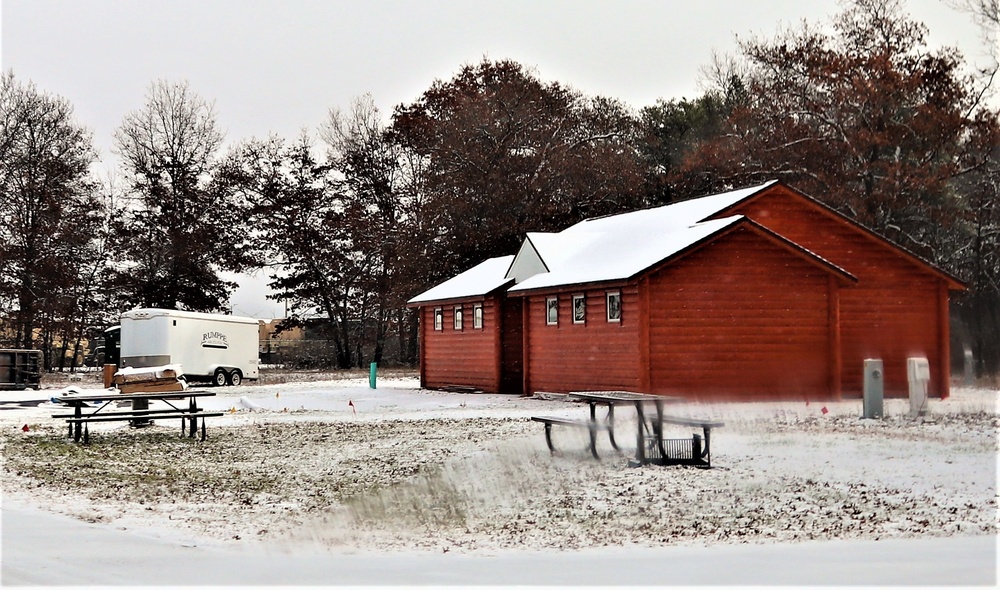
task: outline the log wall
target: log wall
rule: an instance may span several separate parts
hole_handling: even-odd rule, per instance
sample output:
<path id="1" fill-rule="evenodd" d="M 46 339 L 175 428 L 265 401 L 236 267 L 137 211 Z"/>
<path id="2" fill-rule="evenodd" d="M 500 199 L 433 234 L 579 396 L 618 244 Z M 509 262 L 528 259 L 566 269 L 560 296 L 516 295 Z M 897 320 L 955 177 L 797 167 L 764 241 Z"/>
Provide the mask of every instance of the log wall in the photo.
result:
<path id="1" fill-rule="evenodd" d="M 526 391 L 562 392 L 590 390 L 637 390 L 639 386 L 639 372 L 638 339 L 640 322 L 638 288 L 633 284 L 624 287 L 582 288 L 555 294 L 534 294 L 525 298 L 527 320 L 525 341 L 528 357 L 526 364 Z M 606 295 L 607 291 L 620 291 L 622 296 L 621 322 L 608 322 L 606 312 Z M 572 320 L 572 298 L 573 294 L 584 294 L 586 298 L 586 321 L 582 324 L 574 324 Z M 557 325 L 546 325 L 546 298 L 550 296 L 557 296 L 559 301 L 559 320 Z"/>
<path id="2" fill-rule="evenodd" d="M 941 278 L 890 246 L 818 205 L 778 186 L 724 214 L 743 214 L 848 271 L 859 279 L 858 284 L 841 292 L 840 311 L 842 335 L 842 382 L 844 393 L 860 396 L 863 386 L 863 361 L 867 358 L 882 358 L 885 370 L 885 388 L 887 396 L 908 394 L 906 359 L 912 356 L 925 356 L 930 362 L 932 376 L 928 394 L 947 397 L 949 374 L 947 352 L 947 291 Z"/>
<path id="3" fill-rule="evenodd" d="M 474 387 L 486 392 L 496 392 L 500 390 L 498 329 L 499 325 L 498 303 L 496 298 L 488 297 L 483 302 L 483 329 L 473 329 L 473 304 L 468 302 L 460 304 L 448 303 L 437 306 L 431 305 L 421 307 L 421 382 L 423 387 L 438 388 L 453 386 Z M 454 330 L 454 308 L 461 304 L 464 314 L 462 331 Z M 441 331 L 434 330 L 434 311 L 438 306 L 443 310 L 444 319 Z"/>
<path id="4" fill-rule="evenodd" d="M 829 273 L 746 228 L 741 228 L 663 268 L 650 276 L 650 384 L 653 392 L 709 399 L 830 398 L 831 333 L 829 299 L 830 291 Z"/>

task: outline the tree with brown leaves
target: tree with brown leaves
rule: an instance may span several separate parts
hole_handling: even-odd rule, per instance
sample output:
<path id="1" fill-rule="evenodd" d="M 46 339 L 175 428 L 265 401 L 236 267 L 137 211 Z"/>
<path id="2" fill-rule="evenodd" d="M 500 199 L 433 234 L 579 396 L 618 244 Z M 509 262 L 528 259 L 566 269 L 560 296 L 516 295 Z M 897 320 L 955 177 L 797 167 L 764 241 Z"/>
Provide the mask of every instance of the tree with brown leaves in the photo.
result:
<path id="1" fill-rule="evenodd" d="M 623 105 L 612 99 L 587 97 L 558 83 L 545 82 L 516 62 L 483 60 L 480 64 L 464 66 L 450 81 L 436 81 L 414 104 L 397 107 L 393 120 L 393 132 L 400 143 L 426 159 L 424 212 L 428 258 L 432 263 L 425 274 L 429 285 L 463 271 L 486 258 L 515 252 L 527 231 L 556 231 L 584 218 L 632 209 L 643 204 L 641 162 L 634 142 L 635 120 Z"/>
<path id="2" fill-rule="evenodd" d="M 832 33 L 806 24 L 787 30 L 770 40 L 754 39 L 741 43 L 746 100 L 734 110 L 719 134 L 698 144 L 670 180 L 688 196 L 776 179 L 784 180 L 906 248 L 970 280 L 972 300 L 986 295 L 992 299 L 975 304 L 978 310 L 1000 303 L 1000 299 L 981 290 L 997 273 L 995 229 L 989 206 L 1000 198 L 989 178 L 995 165 L 998 114 L 982 103 L 986 81 L 964 72 L 963 58 L 955 49 L 930 50 L 926 43 L 927 27 L 906 17 L 898 0 L 855 0 L 832 22 Z M 977 345 L 975 352 L 989 366 L 1000 367 L 1000 345 Z M 974 313 L 966 321 L 1000 333 L 1000 318 Z"/>

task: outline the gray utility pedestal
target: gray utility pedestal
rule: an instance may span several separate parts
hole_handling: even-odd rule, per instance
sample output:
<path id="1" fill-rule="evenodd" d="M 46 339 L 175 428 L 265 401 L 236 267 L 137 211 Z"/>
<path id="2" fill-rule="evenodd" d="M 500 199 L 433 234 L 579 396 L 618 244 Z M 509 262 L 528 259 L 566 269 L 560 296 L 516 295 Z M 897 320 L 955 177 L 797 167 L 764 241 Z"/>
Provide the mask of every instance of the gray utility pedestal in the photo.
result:
<path id="1" fill-rule="evenodd" d="M 863 417 L 867 419 L 881 419 L 883 415 L 884 381 L 883 363 L 881 359 L 865 359 L 864 364 Z"/>
<path id="2" fill-rule="evenodd" d="M 926 412 L 928 383 L 930 378 L 929 363 L 926 358 L 917 357 L 907 358 L 907 369 L 909 389 L 910 411 L 910 416 L 914 418 L 924 414 Z"/>

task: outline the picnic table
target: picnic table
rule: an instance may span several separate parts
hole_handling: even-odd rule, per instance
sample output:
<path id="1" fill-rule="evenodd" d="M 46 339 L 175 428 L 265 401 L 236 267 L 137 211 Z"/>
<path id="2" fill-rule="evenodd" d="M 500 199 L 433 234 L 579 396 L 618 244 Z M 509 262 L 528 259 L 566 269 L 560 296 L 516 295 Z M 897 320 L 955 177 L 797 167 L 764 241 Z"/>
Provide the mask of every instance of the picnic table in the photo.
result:
<path id="1" fill-rule="evenodd" d="M 53 399 L 74 408 L 73 414 L 52 414 L 53 418 L 65 419 L 69 426 L 68 436 L 78 443 L 82 439 L 85 444 L 89 443 L 89 422 L 127 421 L 134 425 L 144 425 L 155 419 L 180 419 L 182 436 L 186 433 L 193 438 L 198 430 L 198 420 L 201 419 L 201 441 L 206 439 L 205 417 L 223 416 L 224 412 L 206 412 L 197 406 L 197 398 L 202 397 L 214 396 L 216 392 L 201 390 L 186 390 L 170 392 L 120 393 L 113 391 L 97 394 L 68 394 Z M 142 409 L 136 409 L 136 402 L 147 402 L 156 400 L 164 402 L 170 408 L 150 409 L 144 404 Z M 114 403 L 116 408 L 119 402 L 128 402 L 131 409 L 123 411 L 103 411 Z M 171 401 L 183 401 L 185 398 L 188 402 L 186 406 L 182 403 L 176 405 Z M 99 404 L 93 411 L 84 411 L 94 407 L 91 403 Z"/>
<path id="2" fill-rule="evenodd" d="M 552 454 L 556 453 L 551 436 L 551 429 L 555 425 L 585 428 L 589 431 L 589 448 L 595 459 L 599 458 L 596 447 L 597 431 L 607 431 L 611 446 L 617 451 L 621 451 L 615 438 L 615 409 L 618 405 L 635 407 L 637 428 L 635 458 L 639 465 L 651 464 L 675 465 L 682 464 L 711 467 L 710 441 L 712 429 L 724 426 L 723 422 L 664 414 L 664 405 L 679 402 L 682 398 L 624 391 L 588 391 L 568 393 L 571 398 L 587 402 L 590 408 L 589 419 L 577 420 L 547 416 L 536 416 L 531 419 L 544 423 L 547 444 Z M 664 439 L 663 424 L 670 424 L 702 428 L 703 435 L 694 434 L 690 439 Z M 608 412 L 605 421 L 598 420 L 597 406 L 607 406 Z M 651 405 L 653 411 L 647 412 Z"/>

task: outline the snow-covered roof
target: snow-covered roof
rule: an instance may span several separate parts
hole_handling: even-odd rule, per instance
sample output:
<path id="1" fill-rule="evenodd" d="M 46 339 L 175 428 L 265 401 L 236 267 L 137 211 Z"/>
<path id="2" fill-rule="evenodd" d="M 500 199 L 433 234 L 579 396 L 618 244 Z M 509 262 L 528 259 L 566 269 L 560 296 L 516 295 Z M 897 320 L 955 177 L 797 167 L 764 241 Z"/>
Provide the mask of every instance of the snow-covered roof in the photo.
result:
<path id="1" fill-rule="evenodd" d="M 586 220 L 574 225 L 559 233 L 531 233 L 528 237 L 533 249 L 521 249 L 507 276 L 521 278 L 524 273 L 517 272 L 519 268 L 538 265 L 527 263 L 527 257 L 537 255 L 548 272 L 540 272 L 522 280 L 511 288 L 510 292 L 565 285 L 628 279 L 716 233 L 745 219 L 739 215 L 716 220 L 705 220 L 777 182 L 772 181 L 765 184 L 660 207 Z"/>
<path id="2" fill-rule="evenodd" d="M 708 219 L 778 182 L 772 181 L 764 184 L 660 207 L 585 220 L 557 233 L 530 232 L 516 255 L 490 259 L 409 300 L 409 304 L 482 296 L 510 283 L 515 283 L 508 291 L 513 292 L 558 286 L 629 279 L 662 261 L 744 220 L 742 214 L 719 219 Z"/>
<path id="3" fill-rule="evenodd" d="M 136 320 L 142 320 L 157 317 L 166 317 L 196 319 L 251 324 L 258 324 L 260 320 L 248 317 L 231 315 L 156 308 L 139 308 L 122 313 L 120 317 Z"/>
<path id="4" fill-rule="evenodd" d="M 710 221 L 653 235 L 641 235 L 627 231 L 602 234 L 589 234 L 587 243 L 569 255 L 559 250 L 553 252 L 561 258 L 560 262 L 549 264 L 549 252 L 542 250 L 541 256 L 551 270 L 546 273 L 539 273 L 512 287 L 510 292 L 565 285 L 628 279 L 698 242 L 742 220 L 744 216 L 733 216 L 723 219 Z"/>
<path id="5" fill-rule="evenodd" d="M 505 277 L 514 257 L 511 255 L 489 259 L 409 300 L 409 304 L 446 300 L 485 295 L 511 281 Z"/>

